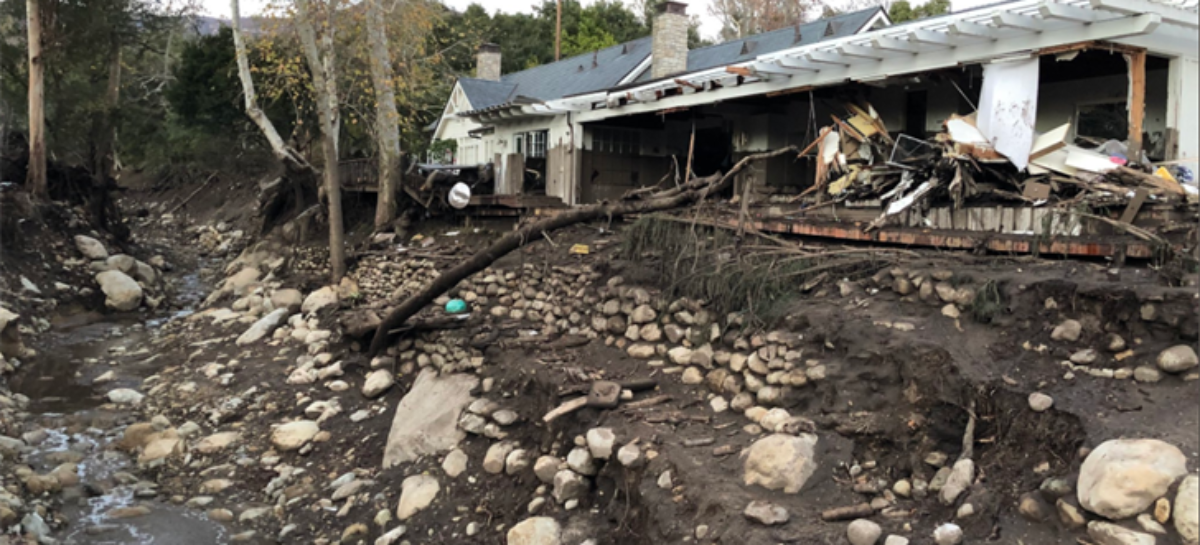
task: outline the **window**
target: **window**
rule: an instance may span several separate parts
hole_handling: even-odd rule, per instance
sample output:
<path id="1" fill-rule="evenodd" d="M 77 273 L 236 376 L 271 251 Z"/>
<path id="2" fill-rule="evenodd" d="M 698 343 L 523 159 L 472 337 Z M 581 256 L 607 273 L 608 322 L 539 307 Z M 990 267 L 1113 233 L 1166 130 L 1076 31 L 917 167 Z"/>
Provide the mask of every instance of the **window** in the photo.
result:
<path id="1" fill-rule="evenodd" d="M 639 154 L 641 146 L 640 137 L 640 132 L 632 130 L 605 128 L 597 128 L 593 130 L 592 143 L 592 151 L 597 151 L 624 154 Z"/>
<path id="2" fill-rule="evenodd" d="M 545 158 L 548 134 L 547 130 L 518 133 L 515 136 L 516 148 L 517 153 L 521 153 L 527 158 Z"/>

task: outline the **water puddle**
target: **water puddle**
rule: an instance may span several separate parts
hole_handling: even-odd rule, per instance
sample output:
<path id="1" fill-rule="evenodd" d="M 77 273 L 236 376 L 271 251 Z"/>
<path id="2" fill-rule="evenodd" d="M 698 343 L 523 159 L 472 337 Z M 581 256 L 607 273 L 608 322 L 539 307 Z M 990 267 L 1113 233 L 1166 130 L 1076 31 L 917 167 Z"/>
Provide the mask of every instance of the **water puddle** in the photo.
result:
<path id="1" fill-rule="evenodd" d="M 113 443 L 121 438 L 123 427 L 116 424 L 133 420 L 128 414 L 100 409 L 108 390 L 125 387 L 141 391 L 141 381 L 159 365 L 151 342 L 157 329 L 170 320 L 189 316 L 203 289 L 195 273 L 181 278 L 178 300 L 186 301 L 184 309 L 149 317 L 145 315 L 107 315 L 82 311 L 65 313 L 52 321 L 53 329 L 45 333 L 39 360 L 10 381 L 12 391 L 30 397 L 30 410 L 44 427 L 45 436 L 27 461 L 41 475 L 65 463 L 75 463 L 81 487 L 64 487 L 62 511 L 71 524 L 54 536 L 60 543 L 78 545 L 213 545 L 230 541 L 226 527 L 209 519 L 200 511 L 159 501 L 156 484 L 139 476 L 132 456 L 116 449 Z"/>

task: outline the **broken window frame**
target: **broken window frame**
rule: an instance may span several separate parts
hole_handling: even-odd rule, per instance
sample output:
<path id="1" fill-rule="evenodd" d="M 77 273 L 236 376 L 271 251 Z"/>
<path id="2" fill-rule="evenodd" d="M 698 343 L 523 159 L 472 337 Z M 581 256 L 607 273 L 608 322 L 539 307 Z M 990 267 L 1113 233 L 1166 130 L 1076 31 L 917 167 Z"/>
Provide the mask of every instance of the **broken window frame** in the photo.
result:
<path id="1" fill-rule="evenodd" d="M 592 131 L 592 151 L 620 154 L 639 155 L 641 148 L 641 132 L 636 130 L 615 128 L 597 127 Z"/>

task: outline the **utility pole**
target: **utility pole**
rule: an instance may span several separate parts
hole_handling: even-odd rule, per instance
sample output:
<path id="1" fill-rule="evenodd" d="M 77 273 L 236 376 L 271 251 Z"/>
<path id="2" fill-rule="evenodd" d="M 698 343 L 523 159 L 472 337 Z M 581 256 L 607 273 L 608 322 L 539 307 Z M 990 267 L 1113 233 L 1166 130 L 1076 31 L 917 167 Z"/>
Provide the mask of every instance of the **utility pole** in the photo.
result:
<path id="1" fill-rule="evenodd" d="M 560 60 L 561 50 L 561 28 L 562 6 L 562 0 L 556 0 L 556 24 L 555 47 L 555 59 L 556 61 Z"/>

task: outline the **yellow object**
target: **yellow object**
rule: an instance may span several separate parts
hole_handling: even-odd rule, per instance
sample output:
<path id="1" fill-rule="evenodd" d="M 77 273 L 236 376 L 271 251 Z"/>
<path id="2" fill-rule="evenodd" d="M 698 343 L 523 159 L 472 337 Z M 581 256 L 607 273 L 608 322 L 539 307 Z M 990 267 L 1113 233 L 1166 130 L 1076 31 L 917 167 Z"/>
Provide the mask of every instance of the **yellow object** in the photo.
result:
<path id="1" fill-rule="evenodd" d="M 411 239 L 413 241 L 419 241 L 425 238 L 422 234 L 419 233 L 414 235 Z"/>
<path id="2" fill-rule="evenodd" d="M 569 250 L 569 254 L 582 255 L 589 255 L 589 246 L 582 244 L 574 244 Z"/>
<path id="3" fill-rule="evenodd" d="M 838 195 L 847 189 L 851 182 L 851 176 L 847 174 L 836 181 L 831 183 L 828 188 L 828 195 Z"/>
<path id="4" fill-rule="evenodd" d="M 1160 167 L 1156 170 L 1155 175 L 1165 180 L 1172 182 L 1179 183 L 1168 170 L 1164 167 Z"/>

